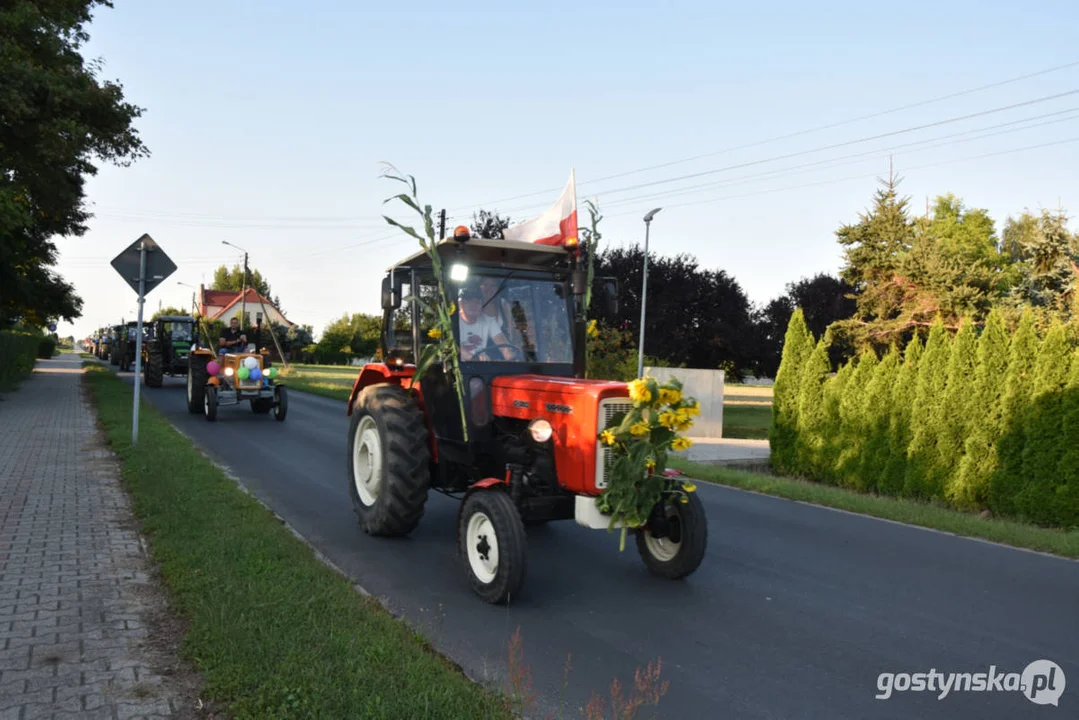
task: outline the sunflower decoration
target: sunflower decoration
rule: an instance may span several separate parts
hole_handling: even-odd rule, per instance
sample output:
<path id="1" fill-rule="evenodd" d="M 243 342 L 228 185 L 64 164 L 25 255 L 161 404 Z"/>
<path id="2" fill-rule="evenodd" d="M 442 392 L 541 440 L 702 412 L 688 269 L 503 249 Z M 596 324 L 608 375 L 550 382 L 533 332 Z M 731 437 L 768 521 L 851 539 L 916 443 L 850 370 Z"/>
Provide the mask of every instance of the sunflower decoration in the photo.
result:
<path id="1" fill-rule="evenodd" d="M 694 418 L 701 414 L 697 399 L 685 396 L 681 382 L 673 377 L 661 384 L 654 378 L 647 376 L 627 383 L 632 407 L 628 412 L 615 415 L 598 437 L 603 446 L 610 449 L 609 470 L 609 484 L 597 501 L 598 508 L 611 516 L 611 529 L 617 521 L 623 525 L 619 549 L 624 550 L 627 529 L 644 525 L 655 506 L 668 497 L 675 501 L 688 502 L 688 494 L 696 489 L 692 483 L 665 475 L 669 451 L 680 452 L 692 447 L 692 441 L 682 434 L 692 427 Z"/>

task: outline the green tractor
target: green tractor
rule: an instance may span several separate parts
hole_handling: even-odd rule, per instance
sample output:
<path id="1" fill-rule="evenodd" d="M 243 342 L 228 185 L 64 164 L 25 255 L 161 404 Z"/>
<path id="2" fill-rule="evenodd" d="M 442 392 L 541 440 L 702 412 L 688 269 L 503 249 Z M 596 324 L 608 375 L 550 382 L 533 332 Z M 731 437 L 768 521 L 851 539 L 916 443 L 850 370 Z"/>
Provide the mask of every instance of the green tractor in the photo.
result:
<path id="1" fill-rule="evenodd" d="M 147 325 L 143 343 L 142 357 L 144 382 L 149 387 L 161 387 L 165 375 L 176 377 L 187 376 L 189 364 L 188 356 L 197 339 L 196 324 L 195 318 L 191 316 L 160 316 Z"/>
<path id="2" fill-rule="evenodd" d="M 124 336 L 124 325 L 114 325 L 107 329 L 108 337 L 108 343 L 106 353 L 106 357 L 110 365 L 117 366 L 120 364 L 119 350 Z"/>
<path id="3" fill-rule="evenodd" d="M 136 356 L 138 325 L 137 321 L 128 321 L 125 326 L 116 326 L 120 331 L 114 338 L 110 353 L 110 363 L 118 366 L 121 371 L 130 372 Z"/>

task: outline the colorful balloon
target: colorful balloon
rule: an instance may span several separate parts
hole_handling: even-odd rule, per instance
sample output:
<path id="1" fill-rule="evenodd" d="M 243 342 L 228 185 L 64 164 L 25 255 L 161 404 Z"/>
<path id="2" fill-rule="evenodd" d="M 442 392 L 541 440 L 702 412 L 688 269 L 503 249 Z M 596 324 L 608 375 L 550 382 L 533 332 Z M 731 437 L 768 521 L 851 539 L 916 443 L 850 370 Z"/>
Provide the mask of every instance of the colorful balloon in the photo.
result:
<path id="1" fill-rule="evenodd" d="M 250 368 L 249 374 L 250 378 L 257 381 L 262 377 L 262 373 L 258 367 Z"/>
<path id="2" fill-rule="evenodd" d="M 277 373 L 277 369 L 274 367 L 270 367 L 264 373 L 266 377 L 272 378 L 276 377 Z"/>
<path id="3" fill-rule="evenodd" d="M 250 370 L 246 366 L 242 366 L 237 370 L 237 375 L 240 380 L 246 380 L 250 374 Z"/>
<path id="4" fill-rule="evenodd" d="M 215 361 L 208 362 L 206 367 L 207 371 L 210 376 L 216 376 L 220 370 L 219 364 Z"/>
<path id="5" fill-rule="evenodd" d="M 258 359 L 252 356 L 249 356 L 243 359 L 243 366 L 250 370 L 251 369 L 258 367 L 259 364 Z"/>

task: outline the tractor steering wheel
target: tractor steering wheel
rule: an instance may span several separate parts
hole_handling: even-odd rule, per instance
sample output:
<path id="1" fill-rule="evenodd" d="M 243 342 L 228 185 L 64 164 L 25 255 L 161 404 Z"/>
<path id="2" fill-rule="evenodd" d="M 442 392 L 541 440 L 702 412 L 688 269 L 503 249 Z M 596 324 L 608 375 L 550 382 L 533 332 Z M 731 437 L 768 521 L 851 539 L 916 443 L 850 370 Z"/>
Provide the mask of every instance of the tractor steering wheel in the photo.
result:
<path id="1" fill-rule="evenodd" d="M 507 361 L 504 357 L 494 357 L 490 352 L 504 347 L 511 348 L 519 361 L 524 362 L 526 359 L 523 350 L 516 345 L 508 343 L 498 343 L 491 347 L 485 347 L 473 354 L 473 361 L 481 355 L 486 355 L 490 361 Z"/>

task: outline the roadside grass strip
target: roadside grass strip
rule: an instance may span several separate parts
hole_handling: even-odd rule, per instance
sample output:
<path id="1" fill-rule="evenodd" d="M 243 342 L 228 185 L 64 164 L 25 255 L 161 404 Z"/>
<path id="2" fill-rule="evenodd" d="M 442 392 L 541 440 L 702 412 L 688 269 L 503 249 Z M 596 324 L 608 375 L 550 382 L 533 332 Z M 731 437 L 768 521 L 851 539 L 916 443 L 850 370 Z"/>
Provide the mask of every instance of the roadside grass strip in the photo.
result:
<path id="1" fill-rule="evenodd" d="M 912 500 L 860 493 L 842 488 L 793 479 L 728 469 L 672 458 L 668 464 L 694 479 L 793 500 L 847 511 L 972 538 L 976 538 L 1070 558 L 1079 558 L 1079 528 L 1066 531 L 1032 525 L 1012 520 L 989 518 Z"/>
<path id="2" fill-rule="evenodd" d="M 151 405 L 142 402 L 138 446 L 130 445 L 132 388 L 97 363 L 87 363 L 87 378 L 109 443 L 123 463 L 123 479 L 176 610 L 188 624 L 181 651 L 205 677 L 204 695 L 227 707 L 229 717 L 509 718 L 501 697 L 473 683 L 402 622 L 394 618 L 374 600 L 360 595 L 346 579 L 318 560 L 311 549 L 206 458 Z"/>

